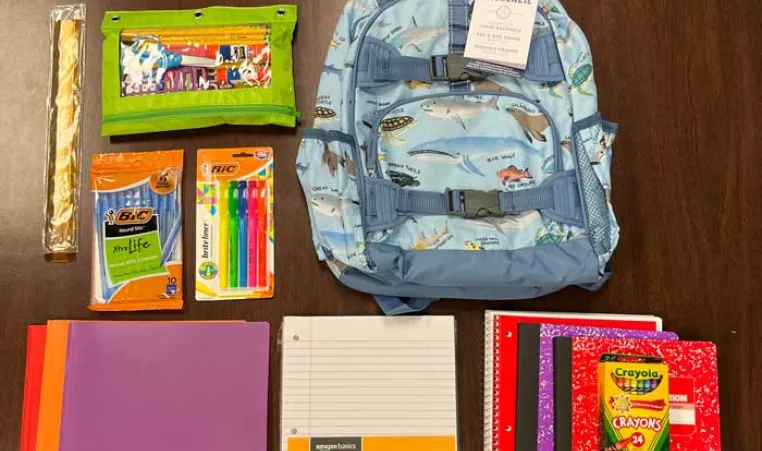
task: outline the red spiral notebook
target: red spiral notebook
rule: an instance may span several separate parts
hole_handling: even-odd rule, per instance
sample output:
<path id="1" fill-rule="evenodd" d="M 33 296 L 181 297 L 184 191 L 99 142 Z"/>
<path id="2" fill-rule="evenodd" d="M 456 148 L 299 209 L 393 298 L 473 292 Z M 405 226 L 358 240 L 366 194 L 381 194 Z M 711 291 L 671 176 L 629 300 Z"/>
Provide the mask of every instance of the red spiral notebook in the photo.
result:
<path id="1" fill-rule="evenodd" d="M 556 410 L 556 451 L 598 451 L 599 430 L 598 379 L 589 375 L 595 374 L 602 355 L 612 353 L 662 357 L 669 367 L 670 385 L 670 451 L 721 451 L 717 348 L 713 343 L 703 342 L 618 339 L 583 338 L 554 338 L 554 358 L 557 371 L 554 385 Z"/>
<path id="2" fill-rule="evenodd" d="M 518 334 L 519 324 L 547 324 L 598 327 L 656 331 L 662 331 L 662 320 L 656 316 L 601 314 L 525 312 L 511 312 L 487 311 L 485 317 L 485 380 L 484 451 L 523 451 L 516 449 L 516 435 L 515 431 L 516 419 L 517 385 Z"/>
<path id="3" fill-rule="evenodd" d="M 25 377 L 20 447 L 21 451 L 34 451 L 36 447 L 38 416 L 42 383 L 46 337 L 46 325 L 33 325 L 28 327 Z"/>

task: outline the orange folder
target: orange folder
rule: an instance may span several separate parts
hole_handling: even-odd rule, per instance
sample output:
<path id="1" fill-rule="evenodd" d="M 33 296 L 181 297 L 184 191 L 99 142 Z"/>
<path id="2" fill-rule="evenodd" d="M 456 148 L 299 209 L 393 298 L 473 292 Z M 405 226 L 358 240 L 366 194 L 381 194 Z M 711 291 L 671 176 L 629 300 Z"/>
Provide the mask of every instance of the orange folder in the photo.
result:
<path id="1" fill-rule="evenodd" d="M 47 327 L 46 341 L 44 359 L 44 367 L 42 375 L 42 389 L 41 394 L 36 451 L 58 451 L 62 408 L 66 354 L 68 335 L 68 328 L 70 321 L 49 321 Z"/>

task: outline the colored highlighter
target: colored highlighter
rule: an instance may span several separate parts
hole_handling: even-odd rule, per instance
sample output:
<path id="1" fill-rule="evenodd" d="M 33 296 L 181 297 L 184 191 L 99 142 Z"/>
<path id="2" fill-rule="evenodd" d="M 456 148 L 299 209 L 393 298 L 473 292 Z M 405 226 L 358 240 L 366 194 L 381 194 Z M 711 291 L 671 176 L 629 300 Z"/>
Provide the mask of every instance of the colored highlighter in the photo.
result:
<path id="1" fill-rule="evenodd" d="M 223 183 L 220 183 L 219 197 L 220 237 L 219 245 L 220 251 L 219 260 L 220 288 L 224 289 L 229 288 L 229 220 L 228 212 L 229 208 L 229 193 Z"/>
<path id="2" fill-rule="evenodd" d="M 197 156 L 196 232 L 196 299 L 201 301 L 265 299 L 274 297 L 273 244 L 273 197 L 272 186 L 273 156 L 271 148 L 240 148 L 236 149 L 200 149 Z M 173 241 L 172 222 L 168 231 L 168 240 Z M 177 258 L 181 249 L 177 245 Z"/>
<path id="3" fill-rule="evenodd" d="M 267 245 L 269 229 L 268 218 L 268 207 L 269 197 L 266 181 L 256 181 L 258 196 L 258 203 L 257 216 L 258 214 L 257 228 L 259 257 L 258 258 L 258 272 L 257 287 L 263 287 L 268 286 L 268 277 L 267 260 L 268 256 Z"/>
<path id="4" fill-rule="evenodd" d="M 258 288 L 258 206 L 258 194 L 256 181 L 248 181 L 247 202 L 248 200 L 247 218 L 249 223 L 248 230 L 248 286 L 251 288 Z"/>
<path id="5" fill-rule="evenodd" d="M 239 224 L 238 237 L 238 266 L 239 274 L 238 287 L 248 287 L 247 277 L 248 279 L 248 217 L 247 212 L 248 208 L 247 191 L 247 181 L 240 181 L 238 184 L 238 212 L 237 210 Z"/>
<path id="6" fill-rule="evenodd" d="M 238 278 L 238 244 L 239 236 L 238 205 L 238 197 L 237 182 L 230 182 L 228 190 L 229 194 L 229 206 L 228 210 L 229 226 L 229 269 L 229 288 L 235 288 L 239 287 Z"/>

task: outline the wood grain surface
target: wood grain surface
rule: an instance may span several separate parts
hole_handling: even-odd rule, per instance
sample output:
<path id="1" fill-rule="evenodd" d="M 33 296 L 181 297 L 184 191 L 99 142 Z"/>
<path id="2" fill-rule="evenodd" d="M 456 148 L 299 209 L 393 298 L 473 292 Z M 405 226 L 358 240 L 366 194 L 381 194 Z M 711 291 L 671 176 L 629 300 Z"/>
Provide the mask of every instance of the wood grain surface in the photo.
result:
<path id="1" fill-rule="evenodd" d="M 614 260 L 616 276 L 599 294 L 573 288 L 532 302 L 442 302 L 431 313 L 457 315 L 460 450 L 475 451 L 482 447 L 482 379 L 483 311 L 488 308 L 659 314 L 667 327 L 688 339 L 712 340 L 719 345 L 724 449 L 734 451 L 762 450 L 762 385 L 758 380 L 762 371 L 762 172 L 762 88 L 762 21 L 757 0 L 564 0 L 568 10 L 589 37 L 595 59 L 601 109 L 606 118 L 620 122 L 622 131 L 615 147 L 614 201 L 624 234 Z M 273 325 L 271 383 L 270 450 L 277 450 L 279 429 L 280 356 L 276 336 L 283 315 L 328 315 L 377 314 L 371 299 L 341 286 L 312 251 L 307 212 L 293 166 L 302 130 L 224 127 L 121 138 L 109 141 L 100 137 L 100 21 L 106 9 L 172 9 L 208 6 L 198 0 L 117 0 L 88 2 L 87 54 L 83 183 L 89 184 L 89 156 L 93 153 L 186 148 L 187 169 L 195 166 L 196 148 L 268 145 L 276 149 L 276 299 L 254 302 L 198 303 L 190 299 L 182 313 L 93 314 L 86 309 L 90 287 L 90 247 L 92 200 L 87 189 L 83 191 L 80 218 L 80 254 L 76 264 L 57 265 L 44 262 L 41 244 L 44 197 L 43 178 L 48 67 L 49 13 L 54 2 L 47 0 L 0 0 L 0 219 L 0 451 L 18 450 L 22 399 L 26 326 L 57 318 L 169 320 L 229 319 L 266 320 Z M 302 0 L 295 49 L 295 69 L 299 108 L 307 114 L 302 124 L 310 124 L 321 66 L 344 0 Z M 193 171 L 187 170 L 184 188 L 188 224 L 193 224 Z M 189 263 L 194 256 L 192 227 L 185 227 L 185 248 Z M 237 6 L 265 5 L 265 1 L 222 1 L 216 3 Z M 186 292 L 192 288 L 193 269 L 187 266 Z"/>

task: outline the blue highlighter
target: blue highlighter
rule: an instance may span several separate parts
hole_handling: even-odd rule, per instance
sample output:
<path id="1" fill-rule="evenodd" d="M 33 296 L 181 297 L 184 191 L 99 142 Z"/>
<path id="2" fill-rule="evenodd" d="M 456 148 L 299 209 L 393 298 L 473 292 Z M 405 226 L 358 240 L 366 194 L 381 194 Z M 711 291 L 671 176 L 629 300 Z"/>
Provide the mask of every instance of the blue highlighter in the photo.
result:
<path id="1" fill-rule="evenodd" d="M 247 181 L 240 181 L 237 188 L 238 194 L 238 212 L 238 255 L 239 287 L 248 287 L 248 212 Z"/>

